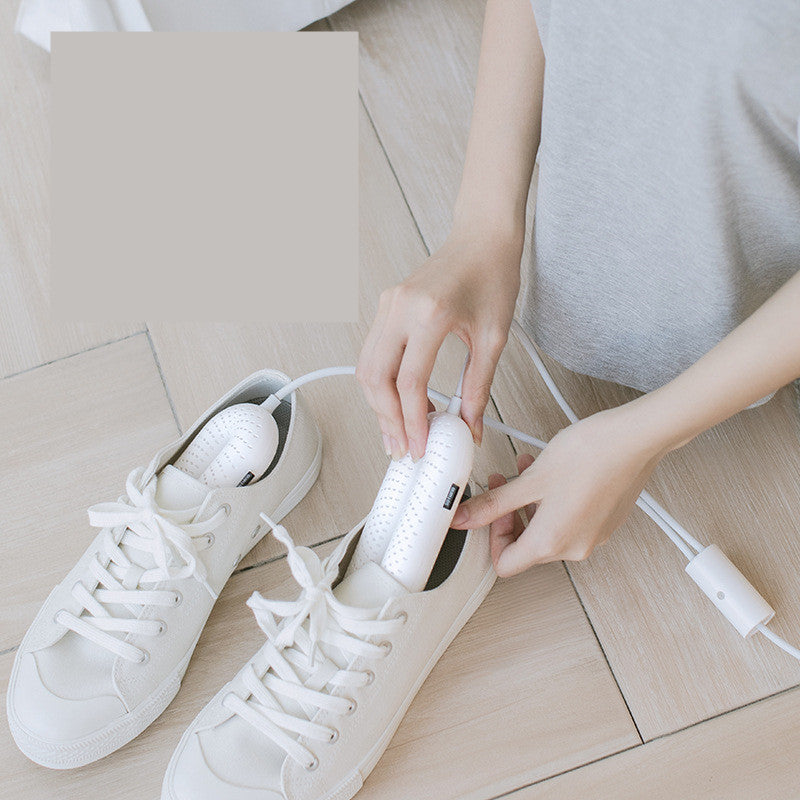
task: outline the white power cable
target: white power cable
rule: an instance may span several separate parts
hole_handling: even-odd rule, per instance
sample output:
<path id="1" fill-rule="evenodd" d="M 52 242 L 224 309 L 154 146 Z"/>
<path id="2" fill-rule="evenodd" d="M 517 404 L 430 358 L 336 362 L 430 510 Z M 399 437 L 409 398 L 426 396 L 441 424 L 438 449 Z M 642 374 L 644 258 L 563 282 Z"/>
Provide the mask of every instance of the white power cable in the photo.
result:
<path id="1" fill-rule="evenodd" d="M 758 631 L 768 639 L 791 656 L 800 661 L 800 650 L 787 642 L 781 637 L 768 628 L 765 624 L 761 624 L 757 628 Z"/>
<path id="2" fill-rule="evenodd" d="M 278 400 L 282 400 L 288 396 L 298 388 L 308 383 L 327 377 L 343 375 L 355 375 L 356 366 L 334 366 L 325 368 L 317 369 L 289 382 L 279 389 L 274 395 Z"/>
<path id="3" fill-rule="evenodd" d="M 650 517 L 682 552 L 688 560 L 692 559 L 696 553 L 703 549 L 702 545 L 693 537 L 647 492 L 643 491 L 635 503 Z M 580 419 L 563 396 L 540 356 L 535 346 L 519 323 L 513 319 L 512 328 L 537 369 L 541 377 L 562 411 L 572 423 L 577 423 Z"/>
<path id="4" fill-rule="evenodd" d="M 706 548 L 694 537 L 645 490 L 636 500 L 636 505 L 644 511 L 669 538 L 690 562 Z M 519 323 L 513 319 L 512 327 L 554 399 L 571 423 L 576 423 L 580 419 L 563 396 L 540 356 L 535 346 Z M 265 402 L 273 409 L 280 401 L 305 384 L 324 378 L 339 375 L 355 375 L 355 366 L 338 366 L 315 370 L 288 383 Z M 504 423 L 484 415 L 483 421 L 486 426 L 541 450 L 548 446 L 546 442 L 514 428 Z M 428 387 L 427 393 L 431 399 L 444 403 L 452 413 L 459 413 L 464 376 L 469 362 L 469 354 L 463 365 L 455 394 L 449 396 Z M 789 655 L 800 661 L 800 650 L 787 642 L 764 624 L 759 624 L 755 629 Z"/>

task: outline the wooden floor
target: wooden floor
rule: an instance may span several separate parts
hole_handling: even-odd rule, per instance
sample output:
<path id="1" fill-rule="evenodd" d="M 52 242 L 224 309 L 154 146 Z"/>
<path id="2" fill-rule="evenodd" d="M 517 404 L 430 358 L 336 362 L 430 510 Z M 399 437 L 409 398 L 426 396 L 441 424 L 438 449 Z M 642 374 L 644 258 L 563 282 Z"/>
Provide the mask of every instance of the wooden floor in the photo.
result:
<path id="1" fill-rule="evenodd" d="M 482 0 L 361 0 L 315 28 L 361 31 L 361 319 L 358 325 L 261 326 L 226 324 L 54 325 L 47 316 L 48 58 L 10 35 L 16 3 L 0 4 L 0 439 L 3 443 L 0 560 L 0 672 L 3 689 L 20 639 L 52 585 L 63 576 L 89 541 L 85 507 L 120 494 L 125 476 L 239 378 L 265 365 L 296 374 L 327 364 L 354 362 L 380 292 L 416 266 L 446 235 L 467 132 L 482 17 Z M 611 542 L 582 564 L 544 566 L 498 584 L 434 670 L 359 797 L 365 800 L 596 798 L 800 798 L 800 690 L 800 666 L 773 648 L 740 639 L 683 574 L 681 557 L 647 518 L 636 511 Z M 800 417 L 787 390 L 766 406 L 730 420 L 661 464 L 649 487 L 703 542 L 718 542 L 777 608 L 776 630 L 800 642 Z M 243 561 L 218 602 L 176 699 L 159 721 L 132 743 L 100 763 L 69 773 L 50 772 L 27 761 L 13 746 L 4 718 L 0 726 L 0 796 L 25 800 L 156 800 L 167 759 L 186 724 L 262 640 L 244 601 L 253 590 L 290 592 L 287 566 L 270 537 Z M 318 544 L 343 531 L 368 509 L 385 467 L 376 426 L 352 381 L 337 379 L 307 390 L 325 436 L 326 456 L 319 482 L 285 523 L 305 543 Z M 519 347 L 512 341 L 502 359 L 489 410 L 514 426 L 548 438 L 566 424 Z M 627 399 L 625 390 L 553 368 L 568 399 L 582 415 Z M 475 471 L 479 482 L 491 471 L 512 472 L 515 454 L 508 439 L 488 432 Z M 452 387 L 460 365 L 461 344 L 449 341 L 438 363 L 434 384 Z"/>

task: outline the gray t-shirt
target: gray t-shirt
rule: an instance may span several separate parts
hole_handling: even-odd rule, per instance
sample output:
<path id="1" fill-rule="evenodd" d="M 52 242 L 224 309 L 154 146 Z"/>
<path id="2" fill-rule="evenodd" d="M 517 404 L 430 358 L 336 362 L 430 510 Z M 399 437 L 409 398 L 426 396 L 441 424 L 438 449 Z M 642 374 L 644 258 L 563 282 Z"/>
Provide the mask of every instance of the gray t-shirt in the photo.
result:
<path id="1" fill-rule="evenodd" d="M 800 113 L 800 0 L 673 0 L 532 0 L 546 58 L 540 164 L 530 283 L 522 302 L 522 323 L 546 351 L 573 370 L 644 390 L 656 388 L 683 371 L 742 321 L 800 269 L 800 151 L 797 144 Z"/>

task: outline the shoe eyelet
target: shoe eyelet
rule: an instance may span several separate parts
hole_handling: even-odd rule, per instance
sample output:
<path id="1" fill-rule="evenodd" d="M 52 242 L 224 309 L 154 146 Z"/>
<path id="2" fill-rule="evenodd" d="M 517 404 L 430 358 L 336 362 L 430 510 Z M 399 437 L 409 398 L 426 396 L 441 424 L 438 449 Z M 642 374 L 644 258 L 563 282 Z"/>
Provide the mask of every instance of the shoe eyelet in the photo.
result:
<path id="1" fill-rule="evenodd" d="M 162 620 L 158 620 L 159 625 L 159 629 L 156 635 L 162 635 L 166 632 L 167 628 L 167 626 L 166 622 Z"/>
<path id="2" fill-rule="evenodd" d="M 365 677 L 365 683 L 362 685 L 367 686 L 372 684 L 375 678 L 375 673 L 370 670 L 368 670 L 363 673 Z"/>
<path id="3" fill-rule="evenodd" d="M 181 593 L 175 590 L 174 594 L 173 605 L 177 607 L 178 606 L 180 606 L 183 600 L 183 597 Z"/>
<path id="4" fill-rule="evenodd" d="M 345 712 L 345 716 L 350 716 L 356 712 L 357 706 L 357 702 L 352 698 L 346 698 L 349 704 L 347 709 Z"/>
<path id="5" fill-rule="evenodd" d="M 338 729 L 332 727 L 328 742 L 331 744 L 337 741 L 339 737 L 339 733 Z"/>
<path id="6" fill-rule="evenodd" d="M 148 650 L 141 649 L 142 658 L 137 662 L 139 665 L 143 665 L 147 663 L 150 659 L 150 654 Z"/>
<path id="7" fill-rule="evenodd" d="M 378 645 L 383 652 L 384 656 L 388 656 L 392 650 L 392 643 L 388 641 L 384 641 Z"/>
<path id="8" fill-rule="evenodd" d="M 227 518 L 231 515 L 231 508 L 229 504 L 225 503 L 220 506 L 218 510 L 223 510 Z"/>
<path id="9" fill-rule="evenodd" d="M 405 624 L 408 619 L 408 615 L 406 612 L 402 611 L 395 616 L 395 620 L 396 620 L 401 622 L 401 624 Z"/>
<path id="10" fill-rule="evenodd" d="M 206 536 L 206 549 L 210 549 L 214 545 L 215 541 L 215 537 L 214 533 L 207 533 Z"/>
<path id="11" fill-rule="evenodd" d="M 256 539 L 259 534 L 261 530 L 261 524 L 258 524 L 251 534 L 250 538 L 252 539 Z"/>
<path id="12" fill-rule="evenodd" d="M 308 762 L 305 766 L 306 771 L 314 771 L 319 765 L 319 759 L 315 756 L 312 761 Z"/>

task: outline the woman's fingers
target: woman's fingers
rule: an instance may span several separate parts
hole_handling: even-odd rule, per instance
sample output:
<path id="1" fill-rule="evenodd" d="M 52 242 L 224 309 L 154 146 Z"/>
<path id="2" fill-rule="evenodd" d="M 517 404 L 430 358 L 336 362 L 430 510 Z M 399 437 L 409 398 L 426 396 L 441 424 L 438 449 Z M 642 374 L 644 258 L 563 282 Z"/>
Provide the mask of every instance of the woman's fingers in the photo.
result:
<path id="1" fill-rule="evenodd" d="M 535 565 L 561 560 L 566 557 L 562 540 L 554 533 L 553 520 L 549 520 L 547 515 L 540 506 L 533 515 L 530 522 L 518 538 L 508 545 L 499 556 L 495 566 L 498 575 L 504 577 L 515 575 Z"/>
<path id="2" fill-rule="evenodd" d="M 490 531 L 490 550 L 493 563 L 497 563 L 500 553 L 519 536 L 523 529 L 522 521 L 517 513 L 511 512 L 491 524 Z M 501 474 L 493 474 L 489 476 L 488 483 L 490 490 L 506 484 L 506 480 Z"/>
<path id="3" fill-rule="evenodd" d="M 517 457 L 517 465 L 518 473 L 521 474 L 533 464 L 535 459 L 533 455 L 524 452 Z M 531 502 L 525 505 L 524 508 L 528 522 L 532 519 L 536 509 L 536 503 Z"/>
<path id="4" fill-rule="evenodd" d="M 428 432 L 427 415 L 429 406 L 427 387 L 437 354 L 449 329 L 446 316 L 439 307 L 428 298 L 417 296 L 402 284 L 381 294 L 378 312 L 363 345 L 355 375 L 363 388 L 368 403 L 376 411 L 384 440 L 395 459 L 410 451 L 415 460 L 424 454 Z"/>
<path id="5" fill-rule="evenodd" d="M 375 320 L 366 338 L 360 354 L 356 370 L 356 378 L 362 387 L 367 402 L 376 413 L 387 452 L 394 458 L 401 458 L 408 450 L 403 422 L 402 407 L 396 384 L 397 376 L 403 356 L 406 342 L 405 336 L 396 331 L 388 330 L 387 313 L 382 302 Z"/>
<path id="6" fill-rule="evenodd" d="M 409 336 L 397 375 L 396 387 L 398 391 L 402 412 L 402 422 L 407 439 L 409 452 L 416 461 L 424 455 L 427 440 L 428 428 L 427 416 L 429 403 L 427 395 L 427 388 L 437 355 L 447 333 L 446 329 L 439 327 L 425 327 Z"/>
<path id="7" fill-rule="evenodd" d="M 489 397 L 490 389 L 498 361 L 507 337 L 499 331 L 485 333 L 482 339 L 473 343 L 462 389 L 462 399 L 461 414 L 471 429 L 475 442 L 480 444 L 483 433 L 483 416 Z"/>
<path id="8" fill-rule="evenodd" d="M 470 499 L 460 505 L 453 520 L 454 527 L 465 529 L 473 529 L 483 527 L 520 508 L 529 502 L 537 502 L 532 499 L 534 490 L 530 480 L 525 477 L 519 477 Z"/>

